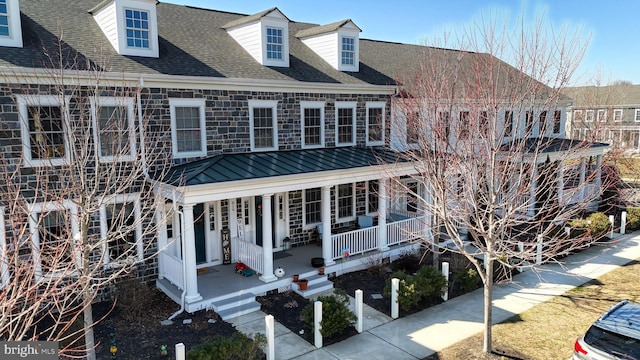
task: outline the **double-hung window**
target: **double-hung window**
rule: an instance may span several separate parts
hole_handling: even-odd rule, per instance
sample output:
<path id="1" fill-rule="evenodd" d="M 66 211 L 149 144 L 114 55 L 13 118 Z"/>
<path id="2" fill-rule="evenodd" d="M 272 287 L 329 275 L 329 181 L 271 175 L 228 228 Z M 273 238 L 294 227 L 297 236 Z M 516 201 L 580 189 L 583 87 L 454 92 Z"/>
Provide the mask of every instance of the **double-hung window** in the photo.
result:
<path id="1" fill-rule="evenodd" d="M 96 145 L 96 149 L 99 159 L 103 161 L 129 161 L 134 158 L 135 150 L 134 118 L 133 103 L 133 99 L 103 98 L 99 98 L 91 101 L 91 103 L 94 131 L 94 138 Z"/>
<path id="2" fill-rule="evenodd" d="M 0 37 L 8 37 L 11 35 L 10 31 L 9 20 L 9 16 L 7 0 L 0 0 Z"/>
<path id="3" fill-rule="evenodd" d="M 206 143 L 205 110 L 205 99 L 169 99 L 171 118 L 172 140 L 172 150 L 174 158 L 207 156 Z"/>
<path id="4" fill-rule="evenodd" d="M 385 136 L 385 118 L 384 114 L 385 110 L 385 106 L 384 102 L 372 102 L 366 104 L 367 120 L 367 135 L 367 145 L 383 145 Z"/>
<path id="5" fill-rule="evenodd" d="M 372 180 L 367 182 L 367 213 L 369 214 L 376 215 L 378 211 L 379 201 L 379 180 Z"/>
<path id="6" fill-rule="evenodd" d="M 462 139 L 467 139 L 469 134 L 469 128 L 470 112 L 468 111 L 461 111 L 460 110 L 458 119 L 459 133 L 459 138 Z"/>
<path id="7" fill-rule="evenodd" d="M 133 261 L 142 259 L 142 228 L 140 208 L 140 200 L 138 194 L 126 194 L 115 196 L 100 208 L 101 224 L 101 234 L 103 241 L 103 262 L 106 264 Z"/>
<path id="8" fill-rule="evenodd" d="M 406 143 L 409 145 L 414 145 L 418 143 L 419 139 L 419 134 L 418 129 L 422 128 L 421 115 L 419 109 L 411 112 L 409 117 L 407 118 L 405 126 L 406 126 Z"/>
<path id="9" fill-rule="evenodd" d="M 251 139 L 251 146 L 252 150 L 277 150 L 277 101 L 263 100 L 253 100 L 249 102 L 249 107 Z"/>
<path id="10" fill-rule="evenodd" d="M 301 109 L 302 137 L 302 146 L 305 148 L 324 147 L 324 102 L 309 102 L 303 101 L 300 105 Z"/>
<path id="11" fill-rule="evenodd" d="M 341 38 L 341 65 L 354 65 L 355 59 L 355 37 L 350 37 L 345 36 Z"/>
<path id="12" fill-rule="evenodd" d="M 336 201 L 336 218 L 337 222 L 341 222 L 350 221 L 355 218 L 355 196 L 354 183 L 349 183 L 347 184 L 341 184 L 337 186 Z"/>
<path id="13" fill-rule="evenodd" d="M 304 222 L 306 226 L 315 225 L 321 223 L 322 219 L 322 193 L 321 188 L 313 188 L 304 190 Z"/>
<path id="14" fill-rule="evenodd" d="M 534 116 L 533 111 L 526 111 L 525 114 L 525 134 L 532 134 L 534 127 Z"/>
<path id="15" fill-rule="evenodd" d="M 636 122 L 640 122 L 640 109 L 635 109 L 634 120 Z"/>
<path id="16" fill-rule="evenodd" d="M 26 166 L 60 165 L 69 160 L 68 130 L 67 113 L 62 100 L 55 96 L 18 96 L 17 99 L 20 117 L 24 158 Z"/>
<path id="17" fill-rule="evenodd" d="M 594 110 L 586 110 L 585 118 L 585 122 L 593 122 L 594 120 Z"/>
<path id="18" fill-rule="evenodd" d="M 356 130 L 355 126 L 356 122 L 356 102 L 335 102 L 336 112 L 336 146 L 346 146 L 355 145 L 355 140 Z"/>
<path id="19" fill-rule="evenodd" d="M 277 28 L 267 27 L 266 30 L 267 35 L 266 48 L 267 59 L 274 60 L 283 60 L 283 29 Z"/>
<path id="20" fill-rule="evenodd" d="M 606 122 L 607 112 L 605 109 L 598 109 L 597 112 L 597 121 L 600 122 Z"/>
<path id="21" fill-rule="evenodd" d="M 623 115 L 623 110 L 621 109 L 615 109 L 613 115 L 613 119 L 615 122 L 619 122 L 622 121 Z"/>
<path id="22" fill-rule="evenodd" d="M 134 9 L 125 9 L 125 30 L 127 47 L 133 48 L 150 49 L 150 27 L 149 12 L 144 10 Z"/>
<path id="23" fill-rule="evenodd" d="M 505 137 L 509 137 L 513 136 L 514 126 L 513 111 L 507 109 L 504 113 L 504 135 Z"/>
<path id="24" fill-rule="evenodd" d="M 436 131 L 440 133 L 441 140 L 448 143 L 450 139 L 451 119 L 451 115 L 449 111 L 440 111 L 438 114 L 439 125 Z"/>
<path id="25" fill-rule="evenodd" d="M 538 117 L 539 118 L 538 123 L 539 121 L 539 132 L 540 136 L 545 136 L 548 128 L 547 123 L 547 111 L 541 111 Z"/>
<path id="26" fill-rule="evenodd" d="M 562 118 L 562 114 L 560 110 L 556 110 L 554 111 L 553 122 L 553 133 L 556 134 L 560 134 L 561 132 L 561 127 L 562 121 L 561 123 Z"/>

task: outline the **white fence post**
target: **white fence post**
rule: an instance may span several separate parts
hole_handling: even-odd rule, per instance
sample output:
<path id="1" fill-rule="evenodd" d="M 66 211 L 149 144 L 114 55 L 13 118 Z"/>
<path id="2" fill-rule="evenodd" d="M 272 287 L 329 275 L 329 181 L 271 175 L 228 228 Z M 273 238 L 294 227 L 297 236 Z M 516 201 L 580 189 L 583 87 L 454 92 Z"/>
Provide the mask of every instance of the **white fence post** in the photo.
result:
<path id="1" fill-rule="evenodd" d="M 315 301 L 314 304 L 314 344 L 316 348 L 320 348 L 324 345 L 322 343 L 323 341 L 322 336 L 320 331 L 322 326 L 320 324 L 322 320 L 322 301 Z"/>
<path id="2" fill-rule="evenodd" d="M 620 234 L 623 235 L 626 233 L 626 229 L 627 213 L 626 211 L 622 211 L 621 218 L 621 223 Z"/>
<path id="3" fill-rule="evenodd" d="M 359 289 L 355 291 L 355 311 L 357 319 L 356 325 L 356 329 L 359 334 L 363 331 L 363 291 Z"/>
<path id="4" fill-rule="evenodd" d="M 185 346 L 183 343 L 179 343 L 175 345 L 176 359 L 177 360 L 186 360 L 186 353 Z"/>
<path id="5" fill-rule="evenodd" d="M 614 230 L 614 222 L 615 220 L 614 215 L 609 215 L 609 221 L 611 225 L 611 229 L 610 236 L 611 240 L 613 238 Z"/>
<path id="6" fill-rule="evenodd" d="M 391 281 L 392 288 L 391 289 L 391 317 L 396 320 L 399 316 L 399 305 L 398 301 L 399 283 L 399 279 L 394 277 Z"/>
<path id="7" fill-rule="evenodd" d="M 536 262 L 538 265 L 542 263 L 542 255 L 543 241 L 543 237 L 542 235 L 538 235 L 537 240 Z"/>
<path id="8" fill-rule="evenodd" d="M 266 354 L 267 360 L 275 360 L 275 351 L 274 328 L 274 319 L 273 315 L 266 315 L 265 318 L 265 326 L 267 341 L 267 349 Z"/>
<path id="9" fill-rule="evenodd" d="M 448 300 L 448 295 L 449 289 L 448 291 L 449 281 L 449 263 L 447 262 L 443 262 L 442 265 L 442 273 L 446 280 L 446 289 L 442 297 L 443 300 L 446 301 Z"/>
<path id="10" fill-rule="evenodd" d="M 571 228 L 572 227 L 567 227 L 569 226 L 565 227 L 564 228 L 565 233 L 568 237 L 570 236 Z"/>

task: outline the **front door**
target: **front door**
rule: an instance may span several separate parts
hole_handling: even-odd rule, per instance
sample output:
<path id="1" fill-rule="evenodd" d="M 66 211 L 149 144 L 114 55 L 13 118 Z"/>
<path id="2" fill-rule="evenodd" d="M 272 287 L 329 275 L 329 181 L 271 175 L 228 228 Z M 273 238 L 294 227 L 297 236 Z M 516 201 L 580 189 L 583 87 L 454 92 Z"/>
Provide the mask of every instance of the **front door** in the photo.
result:
<path id="1" fill-rule="evenodd" d="M 193 207 L 194 225 L 195 240 L 196 252 L 196 263 L 201 264 L 206 262 L 206 239 L 205 226 L 207 222 L 205 217 L 203 204 L 198 204 Z"/>

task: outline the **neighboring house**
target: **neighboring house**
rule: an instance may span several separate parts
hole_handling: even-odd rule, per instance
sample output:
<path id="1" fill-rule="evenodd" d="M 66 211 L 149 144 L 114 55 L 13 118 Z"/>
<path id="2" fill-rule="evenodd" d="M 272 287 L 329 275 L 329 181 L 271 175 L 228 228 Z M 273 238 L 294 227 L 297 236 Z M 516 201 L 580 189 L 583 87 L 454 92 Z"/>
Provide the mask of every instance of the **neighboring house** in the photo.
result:
<path id="1" fill-rule="evenodd" d="M 592 86 L 570 87 L 565 90 L 565 94 L 574 100 L 568 108 L 567 132 L 572 139 L 607 142 L 613 147 L 635 153 L 640 151 L 640 85 L 614 85 L 610 86 Z"/>
<path id="2" fill-rule="evenodd" d="M 171 166 L 162 170 L 149 163 L 150 179 L 158 195 L 166 199 L 166 208 L 157 209 L 156 219 L 161 226 L 155 238 L 134 238 L 158 252 L 147 263 L 140 276 L 146 280 L 155 280 L 158 287 L 190 312 L 211 307 L 226 317 L 255 309 L 254 294 L 288 286 L 292 280 L 275 277 L 275 267 L 287 249 L 307 249 L 337 273 L 358 265 L 344 257 L 377 250 L 384 258 L 402 253 L 401 245 L 417 239 L 430 239 L 430 218 L 421 210 L 417 196 L 426 192 L 416 180 L 417 170 L 400 154 L 412 146 L 404 121 L 393 110 L 397 76 L 415 70 L 415 60 L 422 55 L 425 47 L 360 39 L 360 29 L 350 19 L 322 26 L 291 21 L 276 7 L 251 16 L 161 3 L 151 0 L 85 0 L 63 1 L 37 0 L 0 0 L 0 36 L 0 146 L 5 158 L 27 168 L 53 171 L 66 161 L 65 148 L 72 145 L 63 125 L 76 119 L 50 85 L 60 79 L 51 60 L 57 53 L 71 68 L 75 86 L 98 89 L 104 103 L 127 118 L 130 146 L 167 158 Z M 560 139 L 564 136 L 565 107 L 558 108 L 544 120 L 550 123 L 544 135 Z M 37 141 L 42 134 L 53 139 L 46 162 L 30 150 L 29 142 Z M 227 262 L 243 261 L 260 275 L 247 280 L 234 274 Z M 58 127 L 33 130 L 31 115 L 33 109 L 49 109 L 39 115 Z M 88 141 L 97 149 L 89 154 L 109 162 L 109 152 L 99 135 Z M 104 221 L 97 221 L 93 233 L 108 231 Z M 392 191 L 396 182 L 405 182 L 407 192 Z M 77 99 L 67 99 L 89 111 L 92 105 Z M 558 149 L 549 148 L 550 157 L 570 143 L 558 141 Z M 15 240 L 8 229 L 1 229 L 9 245 Z M 118 90 L 122 83 L 139 88 L 129 92 Z M 452 50 L 432 49 L 440 56 L 449 56 Z M 159 132 L 152 147 L 146 140 Z M 144 199 L 135 199 L 135 207 L 144 206 Z M 132 194 L 116 194 L 124 199 L 134 199 Z M 601 147 L 589 154 L 602 157 Z M 99 69 L 98 77 L 86 68 Z M 303 246 L 318 241 L 322 246 Z M 234 310 L 228 303 L 239 302 Z"/>

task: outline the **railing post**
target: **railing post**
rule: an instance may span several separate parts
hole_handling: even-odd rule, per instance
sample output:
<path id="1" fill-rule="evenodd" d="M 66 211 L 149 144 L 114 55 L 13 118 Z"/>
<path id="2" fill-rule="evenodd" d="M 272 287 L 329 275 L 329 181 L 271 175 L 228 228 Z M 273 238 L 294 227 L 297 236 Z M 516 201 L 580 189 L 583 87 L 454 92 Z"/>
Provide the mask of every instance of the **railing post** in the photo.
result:
<path id="1" fill-rule="evenodd" d="M 179 343 L 175 345 L 176 359 L 177 360 L 186 360 L 186 351 L 185 346 L 183 343 Z"/>
<path id="2" fill-rule="evenodd" d="M 267 360 L 275 360 L 275 356 L 274 325 L 274 319 L 273 315 L 266 315 L 265 318 L 265 326 L 267 341 L 267 350 L 266 352 Z"/>
<path id="3" fill-rule="evenodd" d="M 358 333 L 362 333 L 363 329 L 363 291 L 359 289 L 355 291 L 355 311 L 357 319 L 356 325 L 356 329 Z"/>
<path id="4" fill-rule="evenodd" d="M 446 280 L 446 285 L 447 287 L 442 297 L 443 300 L 446 301 L 448 300 L 449 284 L 449 263 L 447 262 L 443 262 L 442 265 L 442 273 Z"/>
<path id="5" fill-rule="evenodd" d="M 315 301 L 314 304 L 314 344 L 316 348 L 320 348 L 324 345 L 322 343 L 323 341 L 321 333 L 322 309 L 322 301 Z"/>
<path id="6" fill-rule="evenodd" d="M 399 279 L 394 277 L 391 281 L 392 288 L 391 289 L 391 317 L 396 320 L 399 316 L 399 305 L 398 301 L 399 283 Z"/>

